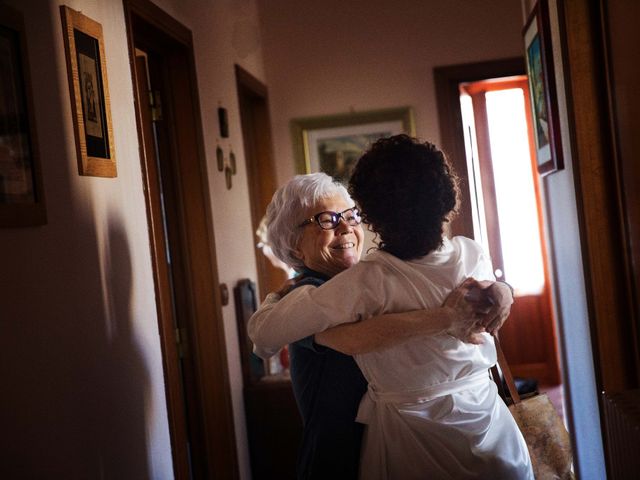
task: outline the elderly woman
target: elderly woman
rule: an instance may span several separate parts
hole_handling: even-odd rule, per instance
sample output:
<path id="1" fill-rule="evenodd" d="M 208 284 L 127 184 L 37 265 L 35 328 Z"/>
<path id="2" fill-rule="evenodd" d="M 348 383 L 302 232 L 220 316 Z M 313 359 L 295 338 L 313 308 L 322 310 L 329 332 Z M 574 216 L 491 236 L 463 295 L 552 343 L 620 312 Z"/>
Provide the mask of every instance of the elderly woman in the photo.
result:
<path id="1" fill-rule="evenodd" d="M 275 353 L 286 343 L 290 343 L 292 381 L 296 397 L 304 422 L 304 435 L 298 462 L 298 478 L 357 478 L 362 425 L 354 423 L 359 403 L 366 390 L 366 382 L 352 357 L 343 354 L 365 353 L 390 347 L 413 338 L 447 332 L 469 341 L 476 341 L 475 332 L 485 328 L 474 323 L 468 304 L 461 300 L 471 283 L 451 293 L 445 305 L 402 314 L 390 314 L 368 318 L 366 322 L 353 323 L 325 330 L 315 326 L 316 322 L 302 322 L 293 317 L 270 315 L 269 306 L 263 306 L 249 322 L 249 333 L 256 346 L 256 352 L 265 357 Z M 268 209 L 269 239 L 274 252 L 284 262 L 295 267 L 300 273 L 295 286 L 302 290 L 319 286 L 333 276 L 357 263 L 361 255 L 363 238 L 359 213 L 343 187 L 323 173 L 295 177 L 276 193 Z M 482 317 L 487 328 L 493 330 L 499 327 L 507 316 L 512 299 L 508 287 L 496 285 L 489 288 L 496 305 Z M 341 301 L 341 294 L 330 302 L 336 307 Z M 349 287 L 350 294 L 358 294 L 358 285 Z M 270 294 L 266 303 L 270 304 L 275 294 Z"/>

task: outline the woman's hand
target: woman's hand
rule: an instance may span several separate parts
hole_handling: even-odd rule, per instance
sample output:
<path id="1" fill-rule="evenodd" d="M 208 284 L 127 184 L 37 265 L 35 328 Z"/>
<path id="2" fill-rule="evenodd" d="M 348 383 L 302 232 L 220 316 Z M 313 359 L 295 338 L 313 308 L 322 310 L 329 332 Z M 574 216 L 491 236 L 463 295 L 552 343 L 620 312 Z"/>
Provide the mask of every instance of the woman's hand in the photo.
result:
<path id="1" fill-rule="evenodd" d="M 472 305 L 475 312 L 479 315 L 478 320 L 485 328 L 487 332 L 493 335 L 501 328 L 509 315 L 514 300 L 512 288 L 504 282 L 478 281 L 472 278 L 468 278 L 461 286 L 467 287 L 469 291 L 465 297 Z"/>
<path id="2" fill-rule="evenodd" d="M 485 326 L 479 321 L 479 317 L 482 313 L 476 312 L 481 306 L 476 302 L 471 302 L 466 298 L 469 294 L 470 290 L 475 287 L 475 280 L 468 279 L 449 294 L 442 307 L 447 321 L 450 326 L 446 330 L 447 333 L 467 343 L 478 344 L 482 344 L 484 340 L 481 333 L 486 331 Z"/>
<path id="3" fill-rule="evenodd" d="M 513 292 L 510 286 L 504 282 L 478 281 L 472 278 L 468 278 L 448 296 L 443 306 L 451 326 L 446 332 L 465 342 L 479 344 L 483 342 L 481 333 L 485 331 L 493 335 L 500 329 L 508 317 L 514 300 Z"/>

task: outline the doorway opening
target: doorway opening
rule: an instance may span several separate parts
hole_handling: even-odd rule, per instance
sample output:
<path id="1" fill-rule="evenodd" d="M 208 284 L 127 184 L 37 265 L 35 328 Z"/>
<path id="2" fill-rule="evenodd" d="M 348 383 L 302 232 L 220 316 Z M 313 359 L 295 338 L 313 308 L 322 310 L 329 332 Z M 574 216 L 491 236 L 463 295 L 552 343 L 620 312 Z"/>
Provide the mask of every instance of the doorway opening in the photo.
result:
<path id="1" fill-rule="evenodd" d="M 174 474 L 176 479 L 211 478 L 239 478 L 230 392 L 211 214 L 191 32 L 148 0 L 124 0 L 129 52 L 133 79 L 136 115 L 154 278 L 159 330 L 162 352 Z"/>
<path id="2" fill-rule="evenodd" d="M 239 103 L 249 191 L 253 232 L 266 228 L 262 223 L 267 208 L 277 187 L 271 135 L 271 130 L 267 87 L 261 81 L 236 64 L 235 69 Z M 264 299 L 269 292 L 278 291 L 287 277 L 283 269 L 275 266 L 267 255 L 269 252 L 265 250 L 268 246 L 261 242 L 255 242 L 255 254 L 258 277 L 258 287 L 261 299 Z"/>
<path id="3" fill-rule="evenodd" d="M 556 334 L 552 308 L 540 189 L 534 153 L 528 84 L 523 60 L 515 59 L 502 62 L 492 62 L 435 69 L 438 94 L 447 97 L 440 100 L 440 117 L 444 148 L 449 154 L 462 181 L 462 211 L 453 233 L 472 237 L 482 244 L 491 257 L 496 278 L 508 282 L 514 289 L 516 298 L 509 319 L 500 331 L 501 344 L 515 376 L 524 379 L 535 379 L 541 391 L 547 392 L 559 411 L 563 413 L 563 393 L 560 376 Z"/>

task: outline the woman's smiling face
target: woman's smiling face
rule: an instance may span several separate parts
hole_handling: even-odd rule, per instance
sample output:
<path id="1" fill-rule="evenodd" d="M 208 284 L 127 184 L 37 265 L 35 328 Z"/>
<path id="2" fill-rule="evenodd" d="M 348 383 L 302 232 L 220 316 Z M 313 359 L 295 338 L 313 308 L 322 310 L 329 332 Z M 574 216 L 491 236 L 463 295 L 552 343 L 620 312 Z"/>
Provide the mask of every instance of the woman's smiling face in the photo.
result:
<path id="1" fill-rule="evenodd" d="M 361 225 L 350 226 L 342 219 L 334 230 L 323 230 L 314 222 L 303 227 L 304 231 L 298 245 L 296 254 L 308 268 L 331 277 L 358 263 L 362 252 L 363 244 L 363 231 Z M 348 204 L 339 193 L 322 199 L 307 211 L 305 219 L 300 219 L 300 223 L 306 219 L 324 211 L 342 212 L 354 206 L 352 204 Z"/>

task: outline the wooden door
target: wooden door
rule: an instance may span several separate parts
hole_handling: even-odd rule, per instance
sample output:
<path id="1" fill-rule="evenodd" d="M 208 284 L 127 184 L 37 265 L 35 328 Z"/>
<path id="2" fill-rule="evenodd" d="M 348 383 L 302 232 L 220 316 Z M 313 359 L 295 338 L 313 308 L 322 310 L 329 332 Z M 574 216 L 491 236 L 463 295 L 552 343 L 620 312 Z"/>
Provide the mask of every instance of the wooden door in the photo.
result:
<path id="1" fill-rule="evenodd" d="M 236 65 L 236 83 L 238 92 L 246 166 L 249 188 L 253 233 L 257 231 L 277 186 L 275 175 L 267 90 L 264 84 L 240 67 Z M 259 292 L 262 299 L 270 292 L 278 290 L 287 277 L 283 270 L 274 267 L 263 253 L 258 243 L 258 239 L 254 237 Z"/>
<path id="2" fill-rule="evenodd" d="M 192 37 L 188 30 L 147 0 L 125 0 L 124 5 L 135 94 L 137 121 L 155 283 L 159 330 L 161 341 L 174 470 L 177 479 L 203 478 L 238 478 L 238 468 L 220 298 L 215 261 L 215 250 L 194 63 Z"/>
<path id="3" fill-rule="evenodd" d="M 640 184 L 638 120 L 640 116 L 640 98 L 637 93 L 637 81 L 640 71 L 637 60 L 640 32 L 638 28 L 639 4 L 631 0 L 618 2 L 575 0 L 557 3 L 564 66 L 573 173 L 575 181 L 585 273 L 597 390 L 601 396 L 603 437 L 609 478 L 619 479 L 636 478 L 640 469 L 638 446 L 640 442 L 640 282 L 640 197 L 637 190 Z"/>
<path id="4" fill-rule="evenodd" d="M 475 176 L 475 199 L 472 209 L 476 217 L 476 239 L 486 244 L 490 253 L 496 278 L 506 281 L 514 287 L 516 299 L 509 320 L 501 331 L 503 349 L 515 376 L 537 379 L 541 384 L 554 385 L 560 383 L 558 360 L 551 304 L 539 185 L 535 161 L 527 76 L 512 77 L 467 83 L 461 85 L 461 92 L 467 96 L 464 123 L 470 123 L 468 143 L 469 168 L 468 177 Z"/>
<path id="5" fill-rule="evenodd" d="M 176 321 L 174 313 L 174 301 L 167 241 L 165 233 L 160 177 L 158 169 L 151 166 L 146 171 L 147 176 L 146 180 L 148 201 L 148 218 L 155 233 L 152 237 L 154 252 L 154 260 L 157 306 L 162 324 L 161 330 L 164 356 L 174 359 L 179 359 L 179 346 L 170 331 L 176 331 Z M 192 478 L 189 463 L 188 441 L 176 441 L 188 438 L 180 361 L 164 361 L 165 375 L 169 380 L 166 386 L 167 403 L 175 408 L 175 414 L 170 415 L 174 469 L 177 478 Z M 145 157 L 157 164 L 158 153 L 156 148 L 151 101 L 143 103 L 139 110 L 140 128 L 143 141 L 142 148 Z M 140 100 L 149 98 L 150 91 L 147 55 L 142 50 L 136 50 L 135 62 L 137 75 L 136 92 Z"/>

